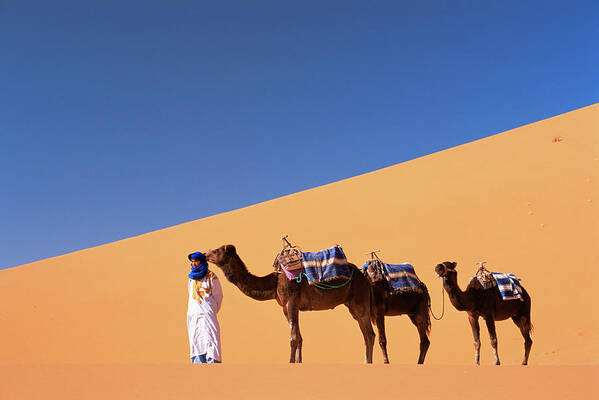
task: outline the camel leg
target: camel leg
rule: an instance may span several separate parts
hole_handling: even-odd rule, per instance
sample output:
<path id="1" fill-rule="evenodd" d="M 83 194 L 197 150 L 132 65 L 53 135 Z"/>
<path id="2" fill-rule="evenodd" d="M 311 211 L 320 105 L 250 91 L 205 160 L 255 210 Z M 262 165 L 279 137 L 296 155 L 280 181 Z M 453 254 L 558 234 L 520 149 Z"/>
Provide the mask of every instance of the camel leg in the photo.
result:
<path id="1" fill-rule="evenodd" d="M 475 355 L 475 364 L 480 366 L 480 345 L 481 347 L 480 338 L 480 328 L 478 320 L 478 316 L 474 316 L 473 314 L 468 313 L 468 319 L 471 326 L 474 339 Z"/>
<path id="2" fill-rule="evenodd" d="M 375 334 L 371 324 L 370 315 L 369 304 L 348 304 L 344 304 L 347 306 L 353 318 L 358 322 L 364 338 L 365 348 L 365 363 L 372 364 L 373 350 Z"/>
<path id="3" fill-rule="evenodd" d="M 495 365 L 500 365 L 500 362 L 498 354 L 498 342 L 495 327 L 495 322 L 493 316 L 488 316 L 484 318 L 489 332 L 491 345 L 493 349 L 494 353 L 495 361 Z"/>
<path id="4" fill-rule="evenodd" d="M 376 325 L 378 330 L 379 340 L 379 344 L 383 354 L 383 359 L 385 364 L 389 364 L 389 360 L 386 346 L 387 344 L 385 328 L 384 312 L 381 310 L 377 310 Z"/>
<path id="5" fill-rule="evenodd" d="M 299 310 L 293 302 L 288 302 L 286 308 L 285 314 L 287 318 L 290 325 L 290 363 L 301 362 L 301 356 L 299 360 L 300 361 L 296 361 L 296 355 L 299 347 L 299 352 L 301 355 L 301 336 L 299 333 Z"/>
<path id="6" fill-rule="evenodd" d="M 291 329 L 292 325 L 289 316 L 287 305 L 288 304 L 284 304 L 283 303 L 282 308 L 284 315 L 288 322 Z M 290 363 L 295 362 L 295 360 L 290 359 Z M 295 354 L 293 353 L 295 352 L 291 351 L 291 355 Z M 290 343 L 291 341 L 291 335 L 290 337 Z"/>
<path id="7" fill-rule="evenodd" d="M 361 316 L 358 320 L 359 325 L 361 330 L 364 337 L 365 345 L 365 363 L 371 364 L 373 359 L 373 351 L 375 335 L 374 331 L 371 324 L 370 318 L 368 312 Z"/>
<path id="8" fill-rule="evenodd" d="M 428 326 L 427 315 L 423 316 L 420 314 L 415 315 L 409 315 L 412 322 L 417 328 L 419 334 L 420 340 L 420 352 L 418 360 L 418 364 L 423 364 L 429 347 L 430 345 L 430 341 L 428 337 Z M 425 311 L 428 312 L 428 310 Z"/>
<path id="9" fill-rule="evenodd" d="M 296 363 L 302 363 L 302 353 L 303 339 L 301 335 L 299 324 L 299 317 L 296 326 L 296 338 L 297 342 L 296 357 Z"/>
<path id="10" fill-rule="evenodd" d="M 533 341 L 532 340 L 530 334 L 532 327 L 531 323 L 529 318 L 525 316 L 515 317 L 512 318 L 515 324 L 518 326 L 525 341 L 524 345 L 525 349 L 524 359 L 521 365 L 527 365 L 529 356 Z"/>

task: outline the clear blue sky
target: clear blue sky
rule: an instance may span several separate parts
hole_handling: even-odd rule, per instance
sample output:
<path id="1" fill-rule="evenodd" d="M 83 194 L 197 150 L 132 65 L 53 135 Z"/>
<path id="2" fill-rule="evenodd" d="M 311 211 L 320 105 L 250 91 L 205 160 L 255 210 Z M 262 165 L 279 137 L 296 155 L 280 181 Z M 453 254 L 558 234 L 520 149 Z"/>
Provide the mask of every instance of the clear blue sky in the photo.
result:
<path id="1" fill-rule="evenodd" d="M 245 206 L 396 164 L 598 102 L 599 96 L 599 1 L 218 1 L 51 1 L 0 0 L 0 268 L 10 267 L 125 238 Z"/>

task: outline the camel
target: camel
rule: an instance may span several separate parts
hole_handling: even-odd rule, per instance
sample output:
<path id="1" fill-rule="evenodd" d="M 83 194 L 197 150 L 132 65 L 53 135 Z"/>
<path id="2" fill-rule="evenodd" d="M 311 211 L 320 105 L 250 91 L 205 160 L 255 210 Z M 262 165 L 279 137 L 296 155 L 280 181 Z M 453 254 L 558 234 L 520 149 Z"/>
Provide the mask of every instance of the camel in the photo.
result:
<path id="1" fill-rule="evenodd" d="M 412 322 L 417 328 L 420 339 L 420 352 L 418 360 L 418 364 L 423 364 L 430 344 L 429 336 L 431 327 L 431 322 L 429 312 L 430 297 L 426 286 L 422 282 L 422 292 L 401 292 L 391 293 L 387 280 L 378 273 L 374 263 L 370 263 L 364 271 L 371 285 L 373 292 L 373 297 L 371 317 L 374 324 L 378 328 L 379 342 L 383 355 L 384 363 L 389 363 L 386 344 L 387 344 L 385 329 L 385 316 L 394 316 L 407 314 Z"/>
<path id="2" fill-rule="evenodd" d="M 250 273 L 244 263 L 238 255 L 233 245 L 224 245 L 216 249 L 207 251 L 207 260 L 216 265 L 223 271 L 227 280 L 236 286 L 246 295 L 256 300 L 262 301 L 275 299 L 282 308 L 291 328 L 290 339 L 290 363 L 302 363 L 302 347 L 303 341 L 299 326 L 299 311 L 311 311 L 332 309 L 343 303 L 349 310 L 351 315 L 358 323 L 364 337 L 365 349 L 365 363 L 372 363 L 372 358 L 375 335 L 370 320 L 370 291 L 368 282 L 355 265 L 349 264 L 354 271 L 351 281 L 346 285 L 340 288 L 325 290 L 309 285 L 306 279 L 298 283 L 294 280 L 289 280 L 284 273 L 276 271 L 265 276 L 257 277 Z M 346 279 L 328 281 L 332 286 L 344 283 Z"/>
<path id="3" fill-rule="evenodd" d="M 531 299 L 526 290 L 522 287 L 523 291 L 522 295 L 523 301 L 518 299 L 512 300 L 503 300 L 497 286 L 485 289 L 477 279 L 472 279 L 464 292 L 458 287 L 456 267 L 457 263 L 446 261 L 436 266 L 435 271 L 443 280 L 443 286 L 448 294 L 451 302 L 457 310 L 467 312 L 474 338 L 475 356 L 475 364 L 480 365 L 480 329 L 478 318 L 482 317 L 485 321 L 489 332 L 491 344 L 493 348 L 495 360 L 495 365 L 500 365 L 497 347 L 497 337 L 495 327 L 495 321 L 505 320 L 511 317 L 513 321 L 520 330 L 524 338 L 524 359 L 521 365 L 527 365 L 530 351 L 533 342 L 530 336 L 532 325 L 530 317 L 531 305 Z"/>

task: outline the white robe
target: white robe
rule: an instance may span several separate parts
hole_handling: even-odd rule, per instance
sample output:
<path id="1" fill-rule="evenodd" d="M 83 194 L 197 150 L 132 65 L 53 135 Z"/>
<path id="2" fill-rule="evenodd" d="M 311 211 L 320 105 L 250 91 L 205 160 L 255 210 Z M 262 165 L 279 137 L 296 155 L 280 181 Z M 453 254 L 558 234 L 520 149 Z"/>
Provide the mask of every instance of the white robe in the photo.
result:
<path id="1" fill-rule="evenodd" d="M 189 295 L 187 317 L 187 323 L 190 346 L 190 358 L 204 354 L 208 357 L 222 362 L 221 354 L 220 327 L 217 318 L 217 313 L 220 309 L 222 303 L 223 295 L 222 289 L 217 276 L 210 270 L 203 279 L 197 280 L 189 279 L 188 284 L 188 289 Z"/>

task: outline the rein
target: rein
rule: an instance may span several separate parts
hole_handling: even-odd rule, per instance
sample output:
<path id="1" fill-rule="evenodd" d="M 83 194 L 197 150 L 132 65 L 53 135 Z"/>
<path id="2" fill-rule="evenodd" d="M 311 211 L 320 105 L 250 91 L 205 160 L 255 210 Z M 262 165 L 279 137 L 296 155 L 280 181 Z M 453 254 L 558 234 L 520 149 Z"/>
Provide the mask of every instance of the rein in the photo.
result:
<path id="1" fill-rule="evenodd" d="M 441 288 L 442 290 L 442 312 L 440 316 L 441 317 L 436 317 L 432 309 L 432 303 L 429 296 L 429 307 L 431 314 L 435 320 L 440 320 L 443 318 L 444 314 L 444 304 L 445 292 L 443 286 L 443 284 Z"/>

